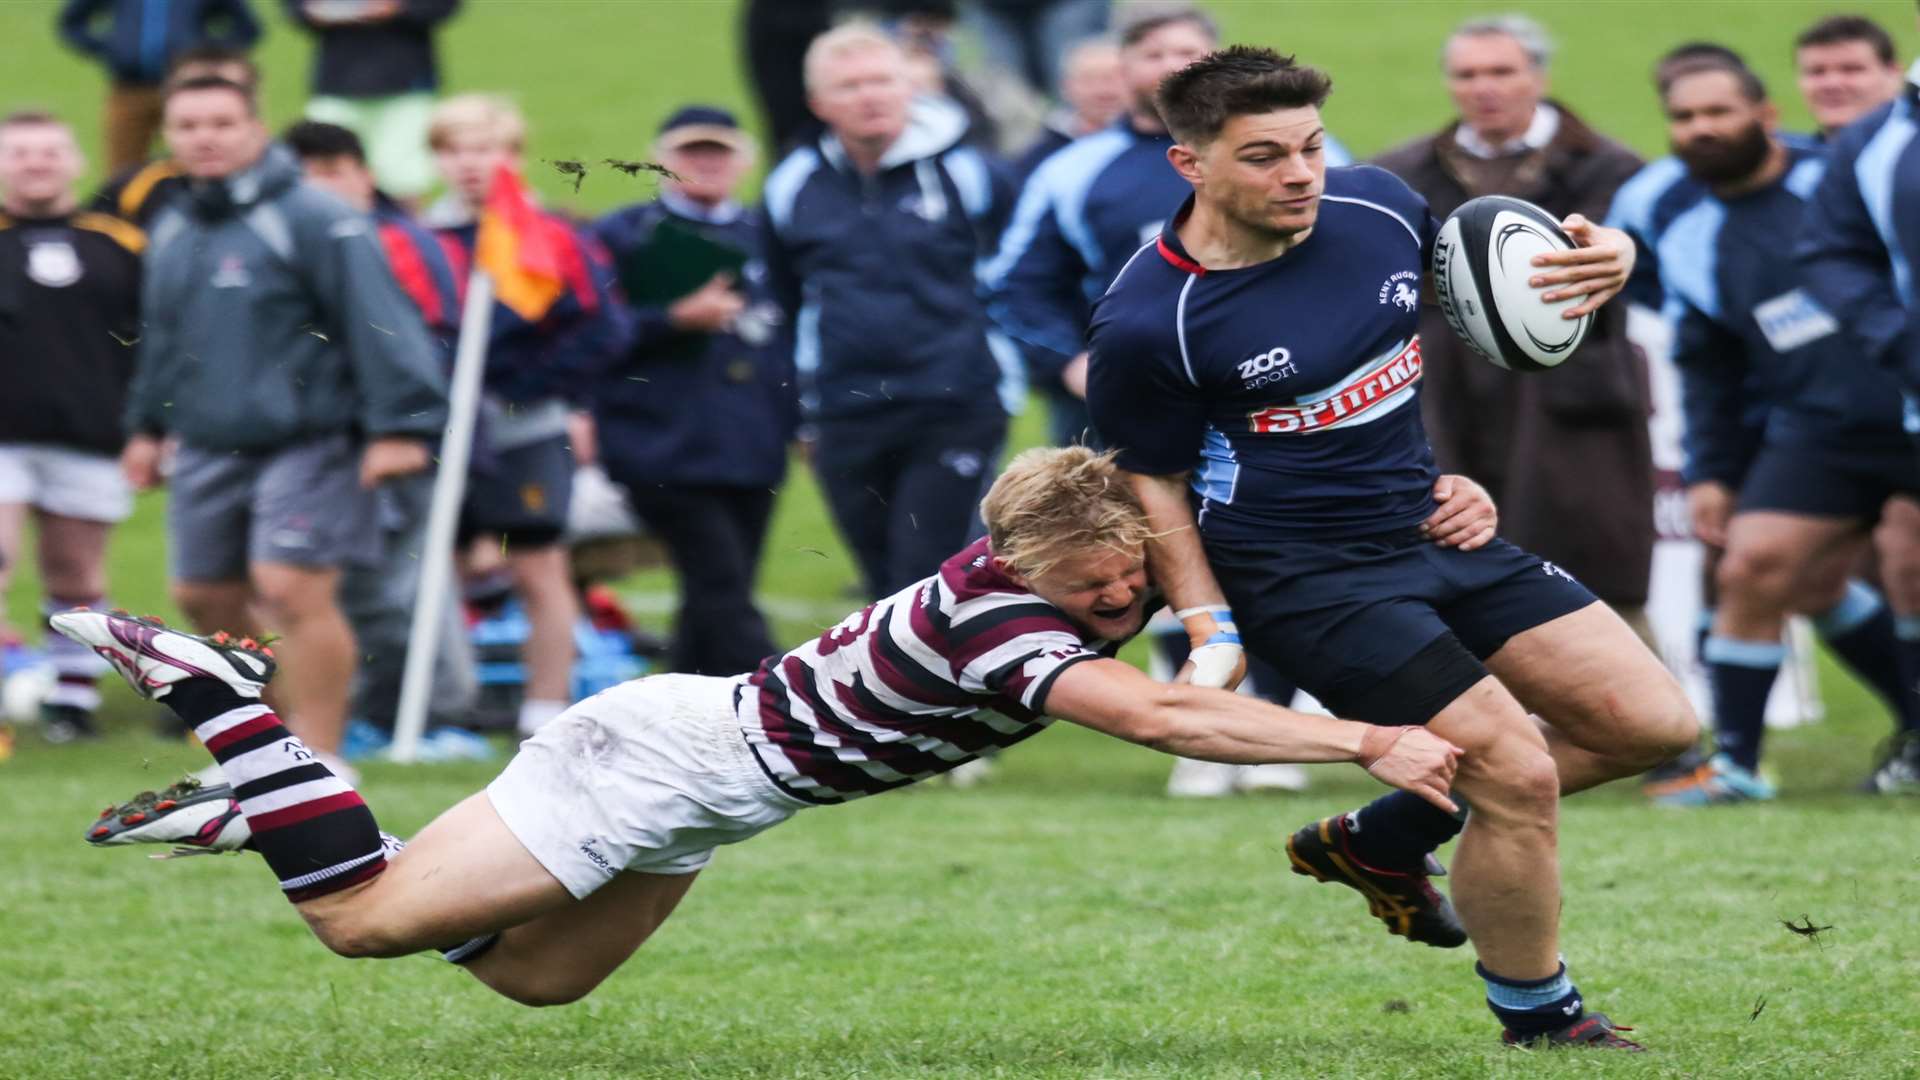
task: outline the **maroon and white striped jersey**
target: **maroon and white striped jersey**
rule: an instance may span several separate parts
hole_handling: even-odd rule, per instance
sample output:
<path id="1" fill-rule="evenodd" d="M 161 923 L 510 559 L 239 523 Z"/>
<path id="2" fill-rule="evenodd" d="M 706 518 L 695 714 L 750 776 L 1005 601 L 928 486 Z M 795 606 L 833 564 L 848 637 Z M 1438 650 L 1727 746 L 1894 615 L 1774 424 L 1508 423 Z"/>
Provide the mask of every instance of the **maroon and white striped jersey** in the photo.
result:
<path id="1" fill-rule="evenodd" d="M 764 769 L 781 789 L 808 802 L 835 803 L 900 787 L 948 770 L 1043 730 L 1050 721 L 1043 714 L 1047 693 L 1060 673 L 1077 662 L 1114 654 L 1120 643 L 1088 639 L 1057 607 L 1014 583 L 993 564 L 984 538 L 944 562 L 936 574 L 856 613 L 816 639 L 766 662 L 735 689 L 735 704 L 744 734 Z"/>

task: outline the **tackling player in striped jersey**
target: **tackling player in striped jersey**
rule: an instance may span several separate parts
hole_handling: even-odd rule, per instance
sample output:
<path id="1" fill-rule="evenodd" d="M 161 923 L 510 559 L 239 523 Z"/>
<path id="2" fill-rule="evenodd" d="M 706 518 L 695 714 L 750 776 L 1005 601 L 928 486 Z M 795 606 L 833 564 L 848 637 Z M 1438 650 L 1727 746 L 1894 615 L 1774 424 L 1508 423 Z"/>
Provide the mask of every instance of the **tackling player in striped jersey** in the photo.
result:
<path id="1" fill-rule="evenodd" d="M 937 573 L 863 610 L 810 642 L 732 679 L 669 674 L 630 682 L 578 704 L 532 737 L 490 786 L 442 815 L 405 847 L 381 834 L 360 795 L 311 756 L 258 698 L 273 671 L 271 655 L 250 641 L 196 637 L 128 616 L 76 611 L 53 616 L 55 629 L 96 649 L 144 695 L 165 702 L 191 724 L 226 772 L 227 786 L 152 793 L 106 812 L 88 831 L 93 843 L 177 842 L 187 851 L 257 849 L 319 939 L 342 956 L 393 957 L 436 948 L 499 993 L 530 1005 L 577 1000 L 619 967 L 672 911 L 717 846 L 742 841 L 807 807 L 877 793 L 933 776 L 1041 731 L 1053 716 L 1174 754 L 1233 763 L 1356 761 L 1376 777 L 1449 810 L 1457 748 L 1418 727 L 1379 727 L 1298 713 L 1226 691 L 1155 682 L 1110 654 L 1139 630 L 1154 599 L 1143 560 L 1150 535 L 1144 512 L 1109 457 L 1078 447 L 1027 451 L 997 480 L 981 507 L 990 535 L 947 560 Z M 1475 488 L 1462 527 L 1492 529 L 1492 504 Z"/>

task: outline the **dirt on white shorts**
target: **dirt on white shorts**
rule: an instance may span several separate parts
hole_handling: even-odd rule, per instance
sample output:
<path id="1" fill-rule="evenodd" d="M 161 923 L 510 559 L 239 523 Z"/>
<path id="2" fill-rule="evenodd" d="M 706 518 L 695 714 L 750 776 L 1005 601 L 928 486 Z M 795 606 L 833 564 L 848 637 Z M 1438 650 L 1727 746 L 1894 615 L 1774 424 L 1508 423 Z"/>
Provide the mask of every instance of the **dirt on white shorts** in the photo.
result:
<path id="1" fill-rule="evenodd" d="M 625 683 L 574 705 L 528 740 L 486 791 L 495 810 L 528 851 L 577 898 L 584 898 L 623 870 L 669 875 L 693 873 L 706 865 L 716 847 L 741 841 L 783 821 L 807 804 L 779 792 L 754 760 L 734 714 L 733 693 L 740 679 L 663 674 Z"/>
<path id="2" fill-rule="evenodd" d="M 118 460 L 110 456 L 53 446 L 0 443 L 0 504 L 26 504 L 53 515 L 97 522 L 116 523 L 125 519 L 132 511 L 132 492 L 123 475 Z"/>

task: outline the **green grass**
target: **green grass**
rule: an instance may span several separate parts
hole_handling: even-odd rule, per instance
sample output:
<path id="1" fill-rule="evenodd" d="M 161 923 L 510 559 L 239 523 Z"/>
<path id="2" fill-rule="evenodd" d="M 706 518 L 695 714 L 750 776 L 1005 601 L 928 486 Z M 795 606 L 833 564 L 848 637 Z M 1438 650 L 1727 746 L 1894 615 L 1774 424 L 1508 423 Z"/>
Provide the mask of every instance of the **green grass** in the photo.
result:
<path id="1" fill-rule="evenodd" d="M 313 943 L 251 857 L 153 864 L 136 853 L 86 851 L 78 837 L 97 808 L 202 763 L 197 751 L 145 735 L 146 708 L 115 690 L 110 739 L 86 747 L 48 748 L 28 734 L 0 774 L 0 1077 L 608 1076 L 711 1077 L 1509 1076 L 1888 1077 L 1920 1075 L 1920 929 L 1910 903 L 1920 888 L 1919 808 L 1850 794 L 1886 721 L 1857 688 L 1827 668 L 1828 722 L 1774 735 L 1770 757 L 1786 789 L 1778 805 L 1698 814 L 1654 812 L 1625 789 L 1572 800 L 1564 814 L 1565 949 L 1588 997 L 1657 1047 L 1646 1059 L 1516 1055 L 1496 1049 L 1467 959 L 1387 939 L 1350 895 L 1288 875 L 1280 845 L 1286 829 L 1378 790 L 1351 769 L 1320 769 L 1311 794 L 1198 804 L 1161 799 L 1164 758 L 1064 727 L 1009 752 L 990 787 L 908 793 L 802 817 L 765 838 L 723 853 L 681 911 L 628 967 L 581 1005 L 536 1013 L 506 1004 L 435 960 L 348 964 Z M 454 87 L 513 90 L 531 113 L 534 157 L 640 157 L 658 119 L 683 98 L 745 106 L 728 3 L 474 2 L 444 40 Z M 1785 65 L 1790 33 L 1820 12 L 1866 10 L 1915 45 L 1911 4 L 1748 3 L 1499 3 L 1539 14 L 1563 39 L 1558 92 L 1602 128 L 1653 154 L 1663 138 L 1644 75 L 1657 51 L 1685 37 L 1716 37 L 1745 50 L 1780 92 L 1790 127 L 1806 125 Z M 1231 39 L 1269 42 L 1326 65 L 1340 82 L 1329 120 L 1351 148 L 1369 154 L 1441 122 L 1434 53 L 1445 28 L 1480 4 L 1217 3 Z M 0 108 L 45 103 L 75 117 L 92 146 L 98 75 L 48 44 L 52 2 L 0 2 Z M 762 580 L 764 591 L 831 609 L 854 579 L 809 480 L 799 468 L 783 495 Z M 488 779 L 488 766 L 372 767 L 364 788 L 386 827 L 406 834 Z M 166 612 L 160 498 L 150 495 L 113 543 L 113 595 L 128 607 Z M 270 120 L 293 118 L 306 70 L 304 40 L 277 20 L 265 49 Z M 534 179 L 554 202 L 594 210 L 646 193 L 632 180 L 597 173 L 576 198 L 539 170 Z M 38 599 L 30 577 L 7 600 L 15 621 L 28 621 Z M 1835 928 L 1811 944 L 1780 925 L 1803 914 Z M 645 592 L 669 587 L 658 571 L 625 584 Z M 777 628 L 788 641 L 815 629 L 795 618 Z M 1031 415 L 1015 441 L 1037 437 Z"/>

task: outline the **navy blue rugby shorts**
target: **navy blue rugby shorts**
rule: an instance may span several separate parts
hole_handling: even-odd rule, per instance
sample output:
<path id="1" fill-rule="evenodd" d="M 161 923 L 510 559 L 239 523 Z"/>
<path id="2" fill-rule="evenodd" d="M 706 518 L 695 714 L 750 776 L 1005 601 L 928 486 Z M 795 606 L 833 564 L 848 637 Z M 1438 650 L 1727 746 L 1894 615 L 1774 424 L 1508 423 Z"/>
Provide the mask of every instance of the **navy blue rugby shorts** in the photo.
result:
<path id="1" fill-rule="evenodd" d="M 1499 538 L 1472 552 L 1440 547 L 1411 528 L 1366 537 L 1331 539 L 1288 538 L 1254 541 L 1206 540 L 1207 556 L 1233 610 L 1245 647 L 1305 688 L 1338 716 L 1383 725 L 1424 724 L 1488 674 L 1483 663 L 1513 636 L 1598 602 L 1594 595 L 1564 570 Z"/>
<path id="2" fill-rule="evenodd" d="M 1739 489 L 1736 512 L 1764 511 L 1819 517 L 1853 518 L 1877 522 L 1887 498 L 1899 494 L 1920 494 L 1920 458 L 1913 443 L 1903 438 L 1883 439 L 1860 438 L 1840 440 L 1771 440 L 1762 446 Z"/>

